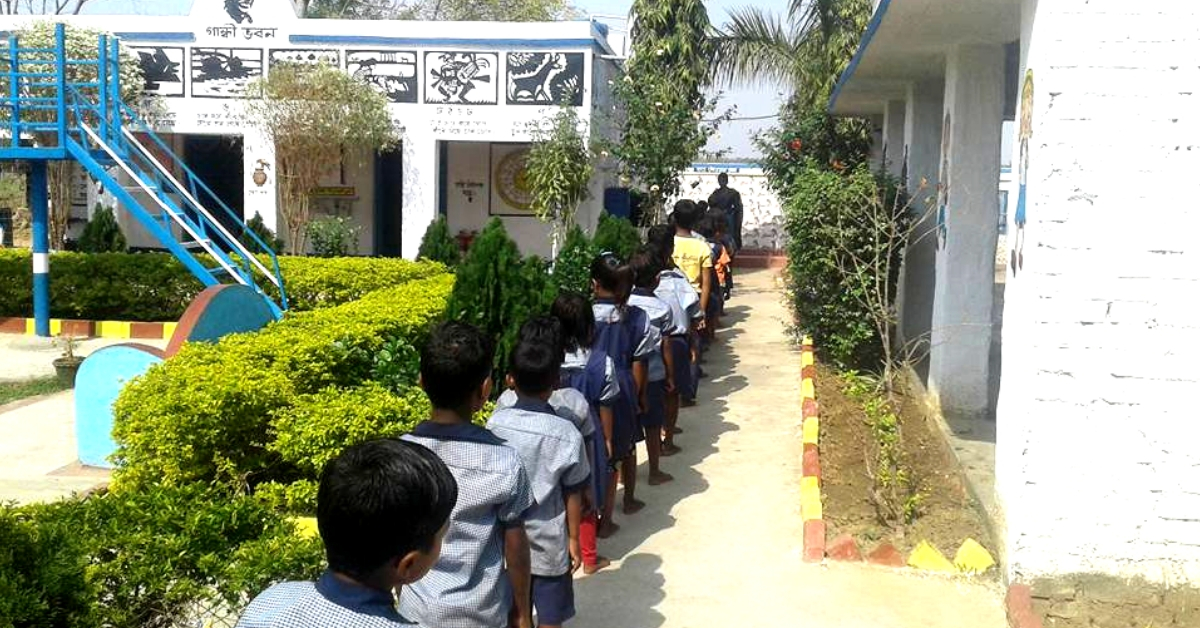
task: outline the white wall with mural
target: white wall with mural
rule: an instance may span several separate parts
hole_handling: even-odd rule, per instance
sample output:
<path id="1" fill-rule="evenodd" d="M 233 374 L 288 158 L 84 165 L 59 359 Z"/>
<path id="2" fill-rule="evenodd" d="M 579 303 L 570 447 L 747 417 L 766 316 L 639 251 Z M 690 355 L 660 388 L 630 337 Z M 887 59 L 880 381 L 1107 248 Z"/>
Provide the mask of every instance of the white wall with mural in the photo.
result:
<path id="1" fill-rule="evenodd" d="M 681 193 L 678 198 L 687 198 L 695 200 L 706 200 L 718 187 L 717 177 L 723 172 L 729 175 L 729 187 L 736 190 L 741 194 L 743 205 L 743 248 L 749 249 L 774 251 L 783 249 L 786 242 L 781 201 L 769 185 L 767 175 L 760 167 L 749 164 L 694 164 L 692 168 L 681 175 Z"/>

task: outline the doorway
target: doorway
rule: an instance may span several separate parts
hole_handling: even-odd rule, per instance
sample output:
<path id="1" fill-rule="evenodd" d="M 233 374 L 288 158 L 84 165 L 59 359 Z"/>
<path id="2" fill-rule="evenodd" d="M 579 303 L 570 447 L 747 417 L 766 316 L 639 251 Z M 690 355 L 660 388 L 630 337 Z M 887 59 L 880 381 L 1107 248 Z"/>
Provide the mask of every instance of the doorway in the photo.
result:
<path id="1" fill-rule="evenodd" d="M 184 140 L 184 161 L 200 180 L 212 190 L 213 194 L 233 212 L 232 216 L 221 210 L 204 190 L 197 190 L 197 199 L 230 232 L 236 234 L 241 232 L 244 209 L 244 183 L 243 138 L 238 136 L 187 135 Z"/>
<path id="2" fill-rule="evenodd" d="M 380 256 L 398 257 L 402 255 L 403 182 L 403 162 L 402 145 L 397 145 L 394 149 L 376 154 L 375 162 L 374 253 Z"/>

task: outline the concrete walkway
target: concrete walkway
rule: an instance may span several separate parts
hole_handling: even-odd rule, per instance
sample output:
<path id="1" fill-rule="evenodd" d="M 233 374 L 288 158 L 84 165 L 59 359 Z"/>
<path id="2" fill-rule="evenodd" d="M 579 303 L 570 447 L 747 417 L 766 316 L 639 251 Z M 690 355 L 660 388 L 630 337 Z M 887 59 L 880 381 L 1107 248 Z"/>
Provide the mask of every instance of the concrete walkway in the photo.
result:
<path id="1" fill-rule="evenodd" d="M 56 343 L 54 338 L 45 338 L 15 334 L 0 334 L 0 382 L 9 381 L 18 381 L 53 376 L 55 372 L 52 362 L 63 353 L 63 348 Z M 80 341 L 75 351 L 77 355 L 86 356 L 101 348 L 116 344 L 134 342 L 162 348 L 167 347 L 167 340 L 128 340 L 105 338 L 93 338 Z"/>
<path id="2" fill-rule="evenodd" d="M 82 467 L 76 463 L 77 453 L 75 433 L 73 391 L 65 391 L 35 399 L 20 400 L 0 408 L 0 502 L 11 501 L 22 503 L 53 500 L 89 490 L 108 481 L 109 471 Z"/>
<path id="3" fill-rule="evenodd" d="M 801 445 L 799 431 L 799 357 L 785 331 L 788 315 L 771 271 L 739 275 L 739 289 L 727 309 L 730 328 L 720 334 L 724 345 L 712 350 L 706 368 L 713 377 L 702 385 L 700 406 L 685 410 L 680 422 L 685 431 L 677 440 L 685 452 L 664 461 L 664 470 L 675 475 L 675 482 L 657 487 L 646 486 L 644 463 L 637 495 L 649 505 L 634 517 L 616 516 L 621 529 L 613 538 L 601 541 L 600 552 L 617 560 L 608 570 L 576 580 L 577 619 L 569 624 L 574 628 L 711 628 L 721 626 L 835 628 L 1001 628 L 1006 626 L 998 587 L 973 581 L 929 577 L 859 565 L 805 565 L 801 560 L 802 526 L 799 509 Z"/>

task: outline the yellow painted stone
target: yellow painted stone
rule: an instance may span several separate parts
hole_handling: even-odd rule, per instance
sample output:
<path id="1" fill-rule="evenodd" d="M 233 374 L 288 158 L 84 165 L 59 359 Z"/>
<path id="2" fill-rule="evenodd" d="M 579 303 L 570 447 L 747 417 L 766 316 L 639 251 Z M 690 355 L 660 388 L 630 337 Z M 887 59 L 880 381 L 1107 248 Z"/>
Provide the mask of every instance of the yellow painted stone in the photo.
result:
<path id="1" fill-rule="evenodd" d="M 59 336 L 62 332 L 62 319 L 50 319 L 50 332 L 51 336 Z"/>
<path id="2" fill-rule="evenodd" d="M 822 508 L 819 478 L 810 476 L 801 478 L 801 513 L 803 521 L 822 519 Z"/>
<path id="3" fill-rule="evenodd" d="M 35 329 L 36 328 L 34 319 L 30 318 L 25 319 L 26 323 L 26 327 L 25 332 L 26 335 L 35 335 L 36 332 Z"/>
<path id="4" fill-rule="evenodd" d="M 804 378 L 802 381 L 802 399 L 815 399 L 815 388 L 813 380 L 810 378 Z"/>
<path id="5" fill-rule="evenodd" d="M 292 520 L 296 527 L 297 533 L 303 538 L 316 538 L 319 534 L 316 517 L 295 517 Z"/>
<path id="6" fill-rule="evenodd" d="M 815 360 L 814 355 L 811 351 L 806 351 L 802 353 L 802 367 L 811 366 L 815 364 Z"/>
<path id="7" fill-rule="evenodd" d="M 955 567 L 943 554 L 927 541 L 921 541 L 913 551 L 908 560 L 908 565 L 915 568 L 927 571 L 944 572 L 956 572 Z"/>
<path id="8" fill-rule="evenodd" d="M 967 538 L 957 552 L 953 562 L 960 572 L 976 574 L 984 573 L 996 564 L 994 558 L 983 546 L 973 539 Z"/>
<path id="9" fill-rule="evenodd" d="M 131 335 L 131 323 L 122 321 L 97 321 L 97 335 L 104 338 L 129 339 Z"/>
<path id="10" fill-rule="evenodd" d="M 803 437 L 803 443 L 808 444 L 818 444 L 819 440 L 819 419 L 816 417 L 810 417 L 805 419 L 802 427 Z"/>
<path id="11" fill-rule="evenodd" d="M 802 344 L 807 345 L 811 345 L 813 344 L 813 340 L 811 336 L 805 336 L 803 339 Z"/>
<path id="12" fill-rule="evenodd" d="M 178 323 L 174 322 L 163 323 L 163 340 L 170 340 L 173 336 L 178 325 Z"/>

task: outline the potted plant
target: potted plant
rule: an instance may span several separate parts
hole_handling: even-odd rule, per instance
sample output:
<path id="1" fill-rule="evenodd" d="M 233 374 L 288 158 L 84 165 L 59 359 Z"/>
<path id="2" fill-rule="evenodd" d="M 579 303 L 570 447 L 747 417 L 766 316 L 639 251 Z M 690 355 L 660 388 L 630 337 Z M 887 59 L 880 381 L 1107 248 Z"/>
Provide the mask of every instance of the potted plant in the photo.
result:
<path id="1" fill-rule="evenodd" d="M 63 354 L 52 362 L 58 378 L 65 386 L 73 388 L 78 370 L 85 358 L 74 354 L 79 344 L 79 339 L 73 336 L 61 335 L 55 345 L 63 347 Z"/>

